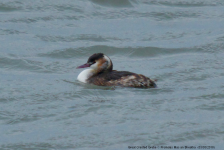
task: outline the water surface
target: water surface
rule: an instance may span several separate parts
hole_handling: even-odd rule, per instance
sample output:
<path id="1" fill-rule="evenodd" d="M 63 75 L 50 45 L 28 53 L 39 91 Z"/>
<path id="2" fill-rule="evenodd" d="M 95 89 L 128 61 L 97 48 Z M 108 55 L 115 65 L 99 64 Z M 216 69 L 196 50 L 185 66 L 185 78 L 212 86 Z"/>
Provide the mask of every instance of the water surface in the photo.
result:
<path id="1" fill-rule="evenodd" d="M 53 0 L 44 1 L 14 0 L 1 0 L 0 5 L 0 127 L 0 149 L 39 149 L 43 150 L 56 149 L 128 149 L 128 146 L 162 146 L 166 145 L 175 146 L 213 146 L 217 149 L 223 149 L 224 117 L 224 71 L 224 52 L 224 2 L 217 0 L 212 1 L 206 0 L 178 0 L 169 2 L 165 0 L 154 1 L 136 0 L 74 0 L 63 1 Z M 81 70 L 75 68 L 86 62 L 89 56 L 98 52 L 104 53 L 112 59 L 115 70 L 123 70 L 143 74 L 153 79 L 157 79 L 158 88 L 150 89 L 101 87 L 80 83 L 76 79 Z"/>

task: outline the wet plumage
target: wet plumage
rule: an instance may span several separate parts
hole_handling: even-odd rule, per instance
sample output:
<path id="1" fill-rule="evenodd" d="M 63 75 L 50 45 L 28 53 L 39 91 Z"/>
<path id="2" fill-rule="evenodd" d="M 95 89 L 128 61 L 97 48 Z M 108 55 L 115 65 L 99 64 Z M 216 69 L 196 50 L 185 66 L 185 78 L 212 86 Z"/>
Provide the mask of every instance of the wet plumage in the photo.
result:
<path id="1" fill-rule="evenodd" d="M 113 66 L 112 62 L 109 57 L 108 57 L 102 53 L 98 53 L 91 56 L 90 56 L 86 64 L 82 65 L 77 68 L 81 68 L 90 67 L 91 69 L 81 72 L 78 77 L 78 80 L 82 82 L 93 84 L 100 86 L 115 86 L 134 87 L 148 88 L 152 88 L 156 87 L 156 85 L 154 81 L 147 77 L 143 75 L 130 72 L 126 71 L 120 71 L 112 70 Z"/>

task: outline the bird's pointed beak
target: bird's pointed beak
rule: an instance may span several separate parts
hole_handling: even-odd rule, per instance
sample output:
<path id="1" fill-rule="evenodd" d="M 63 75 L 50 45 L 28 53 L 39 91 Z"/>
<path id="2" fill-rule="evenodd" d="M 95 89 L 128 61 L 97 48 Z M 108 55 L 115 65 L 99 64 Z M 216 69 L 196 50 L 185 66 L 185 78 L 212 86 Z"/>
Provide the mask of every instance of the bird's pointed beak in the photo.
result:
<path id="1" fill-rule="evenodd" d="M 80 66 L 79 66 L 75 69 L 83 68 L 90 67 L 90 65 L 91 64 L 87 63 L 85 64 L 84 64 Z"/>

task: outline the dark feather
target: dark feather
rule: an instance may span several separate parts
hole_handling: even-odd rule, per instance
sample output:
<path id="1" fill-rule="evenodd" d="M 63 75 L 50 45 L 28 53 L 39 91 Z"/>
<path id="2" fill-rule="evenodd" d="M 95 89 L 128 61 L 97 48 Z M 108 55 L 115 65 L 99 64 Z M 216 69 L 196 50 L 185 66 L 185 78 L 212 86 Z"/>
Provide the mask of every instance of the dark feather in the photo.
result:
<path id="1" fill-rule="evenodd" d="M 103 53 L 96 53 L 91 56 L 89 58 L 87 62 L 87 63 L 94 62 L 96 61 L 94 60 L 97 60 L 101 58 L 103 58 L 104 53 L 103 55 Z"/>
<path id="2" fill-rule="evenodd" d="M 146 77 L 143 75 L 130 72 L 126 71 L 112 71 L 108 72 L 103 72 L 95 75 L 89 78 L 87 81 L 89 83 L 102 86 L 119 86 L 136 87 L 156 87 L 156 84 L 150 78 Z"/>

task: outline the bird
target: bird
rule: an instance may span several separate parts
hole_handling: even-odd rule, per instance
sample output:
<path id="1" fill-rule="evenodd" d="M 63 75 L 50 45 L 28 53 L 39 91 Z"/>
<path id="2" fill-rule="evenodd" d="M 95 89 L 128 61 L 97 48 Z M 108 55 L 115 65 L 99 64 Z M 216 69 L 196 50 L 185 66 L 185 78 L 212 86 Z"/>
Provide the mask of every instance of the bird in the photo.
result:
<path id="1" fill-rule="evenodd" d="M 87 63 L 77 67 L 77 69 L 82 68 L 87 68 L 88 66 L 88 69 L 83 70 L 78 76 L 77 78 L 80 82 L 92 84 L 99 86 L 117 86 L 125 87 L 146 88 L 156 88 L 157 86 L 154 80 L 151 79 L 141 74 L 138 74 L 127 71 L 119 71 L 113 70 L 113 64 L 110 58 L 106 55 L 102 53 L 95 53 L 89 57 Z"/>

